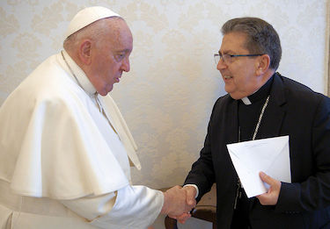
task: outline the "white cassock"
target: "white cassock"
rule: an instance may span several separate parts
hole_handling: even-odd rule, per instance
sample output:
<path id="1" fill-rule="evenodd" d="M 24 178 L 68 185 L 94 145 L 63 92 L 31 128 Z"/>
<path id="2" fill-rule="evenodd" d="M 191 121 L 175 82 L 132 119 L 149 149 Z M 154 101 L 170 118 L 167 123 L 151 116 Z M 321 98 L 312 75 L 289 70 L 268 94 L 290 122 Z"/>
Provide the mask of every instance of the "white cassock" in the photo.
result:
<path id="1" fill-rule="evenodd" d="M 63 229 L 90 229 L 95 228 L 142 229 L 152 224 L 160 212 L 164 201 L 162 192 L 142 186 L 132 186 L 130 182 L 130 162 L 140 169 L 140 162 L 135 152 L 136 146 L 127 126 L 111 96 L 99 97 L 101 105 L 105 111 L 107 118 L 100 112 L 95 102 L 95 89 L 84 73 L 64 50 L 65 58 L 77 79 L 72 75 L 61 54 L 51 56 L 35 69 L 6 100 L 0 109 L 0 229 L 8 228 L 21 229 Z M 108 120 L 113 124 L 115 131 L 110 127 Z"/>

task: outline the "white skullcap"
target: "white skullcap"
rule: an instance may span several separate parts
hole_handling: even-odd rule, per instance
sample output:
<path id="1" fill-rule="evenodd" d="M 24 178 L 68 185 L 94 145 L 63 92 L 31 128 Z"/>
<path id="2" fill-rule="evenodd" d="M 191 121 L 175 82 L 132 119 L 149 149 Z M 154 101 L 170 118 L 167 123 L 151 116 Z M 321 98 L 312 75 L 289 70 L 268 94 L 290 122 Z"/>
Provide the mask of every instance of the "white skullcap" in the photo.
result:
<path id="1" fill-rule="evenodd" d="M 69 25 L 65 34 L 66 38 L 79 30 L 96 21 L 102 19 L 116 16 L 120 17 L 120 15 L 114 12 L 107 8 L 99 6 L 95 6 L 93 7 L 89 7 L 82 10 L 77 13 L 71 21 Z"/>

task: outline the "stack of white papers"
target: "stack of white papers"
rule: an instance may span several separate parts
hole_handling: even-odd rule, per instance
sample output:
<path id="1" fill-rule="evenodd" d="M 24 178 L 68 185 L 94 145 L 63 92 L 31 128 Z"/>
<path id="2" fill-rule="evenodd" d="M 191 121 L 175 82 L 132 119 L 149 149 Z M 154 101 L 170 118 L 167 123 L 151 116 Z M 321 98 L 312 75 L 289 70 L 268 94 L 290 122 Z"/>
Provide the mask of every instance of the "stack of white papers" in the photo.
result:
<path id="1" fill-rule="evenodd" d="M 259 176 L 259 172 L 263 172 L 275 179 L 286 182 L 291 182 L 289 147 L 289 136 L 284 136 L 282 137 L 277 137 L 258 140 L 229 144 L 227 146 L 230 156 L 246 193 L 249 198 L 255 196 L 266 193 L 269 187 L 266 183 L 262 182 Z"/>

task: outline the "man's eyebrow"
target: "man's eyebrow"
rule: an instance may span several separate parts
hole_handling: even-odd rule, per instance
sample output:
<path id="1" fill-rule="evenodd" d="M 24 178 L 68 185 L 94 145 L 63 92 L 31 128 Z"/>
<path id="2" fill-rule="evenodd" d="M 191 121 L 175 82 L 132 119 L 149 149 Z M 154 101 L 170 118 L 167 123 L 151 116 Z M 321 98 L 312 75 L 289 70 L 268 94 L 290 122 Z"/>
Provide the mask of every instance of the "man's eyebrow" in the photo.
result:
<path id="1" fill-rule="evenodd" d="M 133 51 L 130 49 L 123 49 L 119 50 L 114 51 L 118 53 L 124 52 L 127 53 Z"/>
<path id="2" fill-rule="evenodd" d="M 223 51 L 219 50 L 218 52 L 220 55 L 223 54 L 234 53 L 236 53 L 231 50 L 227 50 Z"/>

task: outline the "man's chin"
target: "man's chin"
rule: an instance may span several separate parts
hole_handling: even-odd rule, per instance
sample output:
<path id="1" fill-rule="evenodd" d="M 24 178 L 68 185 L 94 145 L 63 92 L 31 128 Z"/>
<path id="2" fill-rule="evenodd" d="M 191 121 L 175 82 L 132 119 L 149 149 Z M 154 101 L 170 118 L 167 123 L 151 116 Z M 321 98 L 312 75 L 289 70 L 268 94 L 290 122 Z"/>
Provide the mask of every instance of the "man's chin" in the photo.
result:
<path id="1" fill-rule="evenodd" d="M 241 94 L 227 92 L 230 96 L 230 97 L 236 100 L 238 100 L 243 98 L 246 97 L 241 95 Z"/>
<path id="2" fill-rule="evenodd" d="M 109 87 L 106 94 L 110 93 L 114 88 L 113 84 L 110 88 Z"/>
<path id="3" fill-rule="evenodd" d="M 112 88 L 101 90 L 103 91 L 98 91 L 98 92 L 101 96 L 105 96 L 110 92 L 112 91 L 113 87 L 110 87 Z"/>

